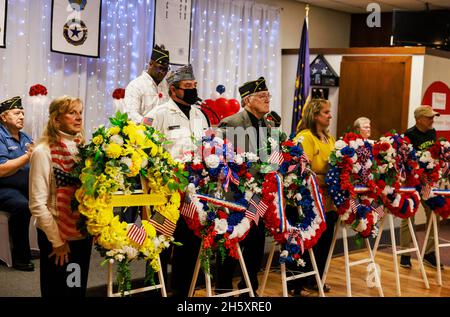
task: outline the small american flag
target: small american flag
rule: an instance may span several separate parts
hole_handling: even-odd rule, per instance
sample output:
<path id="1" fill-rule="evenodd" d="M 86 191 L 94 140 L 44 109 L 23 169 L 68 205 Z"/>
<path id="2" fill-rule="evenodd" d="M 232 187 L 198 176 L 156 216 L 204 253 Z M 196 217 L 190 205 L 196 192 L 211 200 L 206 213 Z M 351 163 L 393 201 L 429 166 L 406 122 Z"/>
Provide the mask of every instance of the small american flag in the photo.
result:
<path id="1" fill-rule="evenodd" d="M 185 200 L 182 207 L 179 213 L 193 220 L 194 214 L 196 211 L 196 206 L 192 201 L 188 195 L 186 195 Z"/>
<path id="2" fill-rule="evenodd" d="M 281 165 L 284 161 L 284 159 L 282 153 L 278 151 L 274 151 L 270 156 L 269 155 L 268 162 L 272 164 L 276 164 Z"/>
<path id="3" fill-rule="evenodd" d="M 249 206 L 248 210 L 253 213 L 253 210 L 255 210 L 255 212 L 258 216 L 258 218 L 261 217 L 261 218 L 264 217 L 265 214 L 268 208 L 268 207 L 261 199 L 258 195 L 254 194 L 250 200 L 249 202 Z"/>
<path id="4" fill-rule="evenodd" d="M 142 226 L 141 228 L 136 225 L 137 224 L 132 224 L 128 231 L 127 235 L 129 238 L 131 240 L 139 245 L 142 245 L 144 242 L 147 236 L 145 229 Z"/>
<path id="5" fill-rule="evenodd" d="M 378 215 L 378 219 L 381 219 L 384 215 L 384 206 L 382 205 L 378 205 L 375 200 L 371 202 L 370 208 Z"/>
<path id="6" fill-rule="evenodd" d="M 428 200 L 430 196 L 431 192 L 431 186 L 428 184 L 427 184 L 422 188 L 421 193 L 421 195 L 424 200 Z"/>
<path id="7" fill-rule="evenodd" d="M 358 204 L 357 204 L 355 199 L 350 199 L 350 207 L 352 212 L 354 213 L 358 212 L 357 211 Z"/>
<path id="8" fill-rule="evenodd" d="M 142 122 L 145 125 L 152 126 L 153 122 L 153 118 L 145 117 L 144 118 Z"/>
<path id="9" fill-rule="evenodd" d="M 249 206 L 247 210 L 245 212 L 245 216 L 249 219 L 254 221 L 256 225 L 258 225 L 259 219 L 259 214 L 256 207 L 252 204 L 249 204 Z"/>
<path id="10" fill-rule="evenodd" d="M 169 236 L 171 236 L 175 230 L 176 226 L 177 225 L 166 218 L 161 214 L 157 212 L 155 212 L 149 220 L 149 221 L 155 228 L 158 233 L 163 234 Z"/>

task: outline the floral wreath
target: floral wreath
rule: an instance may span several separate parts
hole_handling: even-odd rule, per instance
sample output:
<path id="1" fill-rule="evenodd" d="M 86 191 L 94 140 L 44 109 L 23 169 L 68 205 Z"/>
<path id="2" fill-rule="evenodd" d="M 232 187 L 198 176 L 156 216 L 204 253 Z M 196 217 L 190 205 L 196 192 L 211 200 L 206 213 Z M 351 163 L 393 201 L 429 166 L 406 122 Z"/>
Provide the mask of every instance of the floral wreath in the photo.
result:
<path id="1" fill-rule="evenodd" d="M 165 204 L 153 206 L 153 212 L 158 213 L 175 226 L 179 217 L 180 195 L 178 190 L 183 188 L 187 183 L 187 179 L 182 175 L 183 165 L 175 162 L 169 153 L 162 148 L 161 143 L 162 136 L 156 132 L 153 128 L 142 125 L 137 125 L 128 119 L 127 114 L 122 114 L 118 112 L 114 118 L 110 118 L 111 127 L 107 128 L 101 126 L 93 134 L 92 141 L 79 150 L 84 162 L 78 168 L 82 185 L 77 191 L 75 195 L 79 204 L 78 209 L 82 216 L 82 223 L 81 228 L 93 236 L 98 250 L 107 260 L 113 259 L 119 263 L 118 285 L 122 294 L 131 288 L 131 278 L 128 266 L 129 262 L 136 258 L 150 261 L 147 269 L 154 272 L 159 270 L 158 258 L 161 251 L 168 247 L 174 237 L 158 233 L 152 223 L 152 219 L 142 221 L 142 228 L 120 221 L 119 216 L 114 214 L 110 204 L 113 193 L 119 191 L 130 193 L 138 175 L 148 181 L 148 186 L 152 194 L 163 195 L 167 199 Z M 133 233 L 137 231 L 141 234 L 138 240 Z"/>
<path id="2" fill-rule="evenodd" d="M 292 262 L 303 266 L 304 262 L 301 257 L 305 250 L 312 248 L 317 242 L 326 226 L 321 193 L 317 183 L 316 177 L 309 168 L 309 162 L 301 147 L 288 138 L 285 133 L 274 129 L 272 136 L 268 138 L 266 149 L 270 155 L 267 161 L 260 161 L 257 169 L 260 171 L 263 180 L 261 186 L 262 199 L 264 203 L 268 207 L 264 215 L 265 227 L 276 242 L 283 245 L 284 249 L 280 255 L 280 262 Z M 294 207 L 295 213 L 287 214 L 285 208 L 286 204 Z"/>
<path id="3" fill-rule="evenodd" d="M 181 212 L 188 226 L 196 235 L 202 239 L 201 252 L 201 261 L 203 272 L 209 272 L 210 259 L 217 249 L 222 260 L 228 255 L 238 259 L 237 244 L 245 238 L 251 226 L 251 220 L 246 212 L 249 205 L 249 200 L 246 196 L 244 189 L 244 183 L 253 179 L 248 170 L 257 157 L 250 153 L 234 153 L 232 144 L 217 137 L 212 132 L 201 139 L 195 150 L 186 153 L 182 159 L 188 176 L 189 185 Z M 231 194 L 235 202 L 229 202 Z"/>
<path id="4" fill-rule="evenodd" d="M 371 142 L 363 139 L 361 135 L 350 132 L 341 137 L 335 144 L 335 149 L 330 156 L 330 167 L 327 173 L 326 180 L 329 192 L 337 209 L 337 211 L 344 223 L 349 225 L 357 232 L 359 237 L 365 238 L 371 236 L 376 236 L 378 229 L 377 223 L 382 216 L 382 207 L 378 203 L 379 190 L 373 179 L 372 170 L 373 163 L 372 148 Z M 365 187 L 364 191 L 361 187 Z"/>
<path id="5" fill-rule="evenodd" d="M 405 219 L 411 217 L 417 212 L 420 201 L 420 197 L 418 192 L 414 186 L 416 183 L 415 179 L 417 174 L 417 167 L 411 159 L 414 154 L 412 147 L 408 139 L 394 132 L 395 133 L 387 133 L 376 142 L 373 147 L 374 165 L 374 178 L 381 192 L 381 199 L 385 207 L 394 215 L 400 218 Z M 406 185 L 406 187 L 401 188 L 402 185 Z"/>
<path id="6" fill-rule="evenodd" d="M 443 139 L 438 141 L 426 151 L 418 152 L 417 154 L 419 166 L 421 170 L 420 176 L 420 181 L 422 188 L 421 192 L 422 198 L 429 207 L 438 215 L 444 219 L 447 219 L 450 215 L 450 194 L 448 190 L 442 190 L 439 188 L 448 184 L 449 176 L 450 152 L 450 142 Z M 432 189 L 433 187 L 438 189 Z"/>

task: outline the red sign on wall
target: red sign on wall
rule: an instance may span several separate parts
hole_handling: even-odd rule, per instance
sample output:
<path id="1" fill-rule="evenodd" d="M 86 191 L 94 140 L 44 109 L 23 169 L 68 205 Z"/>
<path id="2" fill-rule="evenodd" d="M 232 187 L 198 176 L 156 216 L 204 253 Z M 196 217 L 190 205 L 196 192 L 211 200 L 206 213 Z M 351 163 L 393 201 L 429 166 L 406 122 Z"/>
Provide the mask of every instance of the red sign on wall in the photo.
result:
<path id="1" fill-rule="evenodd" d="M 437 132 L 437 137 L 443 137 L 450 140 L 450 89 L 445 83 L 440 81 L 436 81 L 431 84 L 426 90 L 422 100 L 422 105 L 431 105 L 433 109 L 441 114 L 439 117 L 435 117 L 433 126 Z"/>

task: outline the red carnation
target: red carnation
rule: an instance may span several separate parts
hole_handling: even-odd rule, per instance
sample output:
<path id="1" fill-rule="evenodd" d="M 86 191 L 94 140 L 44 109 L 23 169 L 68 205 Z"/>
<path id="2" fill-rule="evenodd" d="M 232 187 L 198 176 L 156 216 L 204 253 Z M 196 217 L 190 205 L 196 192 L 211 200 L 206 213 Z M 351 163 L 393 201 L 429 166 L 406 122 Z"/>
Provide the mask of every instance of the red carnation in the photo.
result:
<path id="1" fill-rule="evenodd" d="M 42 95 L 44 96 L 48 94 L 46 87 L 42 85 L 38 84 L 31 86 L 29 92 L 29 96 L 33 96 Z"/>
<path id="2" fill-rule="evenodd" d="M 116 88 L 118 89 L 115 89 L 112 95 L 113 98 L 116 99 L 123 99 L 125 95 L 125 89 L 121 88 Z"/>

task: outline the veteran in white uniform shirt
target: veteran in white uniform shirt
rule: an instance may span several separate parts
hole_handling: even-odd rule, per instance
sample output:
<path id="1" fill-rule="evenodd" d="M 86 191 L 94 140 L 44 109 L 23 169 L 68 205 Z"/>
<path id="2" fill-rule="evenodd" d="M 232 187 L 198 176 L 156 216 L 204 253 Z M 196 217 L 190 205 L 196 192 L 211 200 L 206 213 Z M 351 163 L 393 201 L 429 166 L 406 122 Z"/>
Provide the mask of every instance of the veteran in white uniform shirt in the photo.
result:
<path id="1" fill-rule="evenodd" d="M 195 103 L 199 100 L 196 88 L 197 84 L 192 71 L 192 67 L 189 65 L 179 69 L 168 78 L 170 97 L 169 101 L 163 104 L 158 106 L 145 115 L 144 123 L 152 126 L 164 134 L 170 143 L 164 146 L 171 154 L 174 159 L 181 159 L 186 151 L 191 151 L 194 147 L 194 140 L 201 140 L 204 132 L 210 125 L 206 115 L 200 109 Z"/>
<path id="2" fill-rule="evenodd" d="M 145 117 L 143 123 L 152 126 L 156 129 L 165 134 L 167 139 L 172 143 L 163 145 L 172 155 L 174 159 L 181 159 L 186 151 L 190 151 L 193 147 L 194 143 L 192 136 L 199 141 L 209 126 L 209 122 L 207 118 L 195 104 L 199 100 L 196 87 L 197 83 L 193 74 L 192 68 L 189 64 L 178 69 L 167 78 L 169 85 L 169 93 L 171 98 L 168 102 L 157 107 L 150 111 Z M 200 247 L 201 240 L 192 233 L 182 216 L 178 221 L 174 235 L 175 241 L 182 243 L 182 246 L 173 246 L 161 253 L 162 270 L 165 275 L 165 279 L 167 279 L 167 265 L 170 260 L 171 248 L 173 247 L 171 280 L 168 284 L 171 288 L 172 293 L 174 297 L 184 298 L 188 296 L 189 287 Z"/>
<path id="3" fill-rule="evenodd" d="M 137 123 L 141 123 L 144 115 L 157 106 L 167 102 L 170 100 L 168 92 L 168 84 L 165 77 L 169 70 L 169 52 L 163 48 L 165 46 L 155 46 L 153 49 L 150 64 L 148 70 L 144 70 L 141 75 L 130 82 L 126 87 L 124 101 L 124 107 L 123 111 L 126 112 L 131 120 Z"/>

